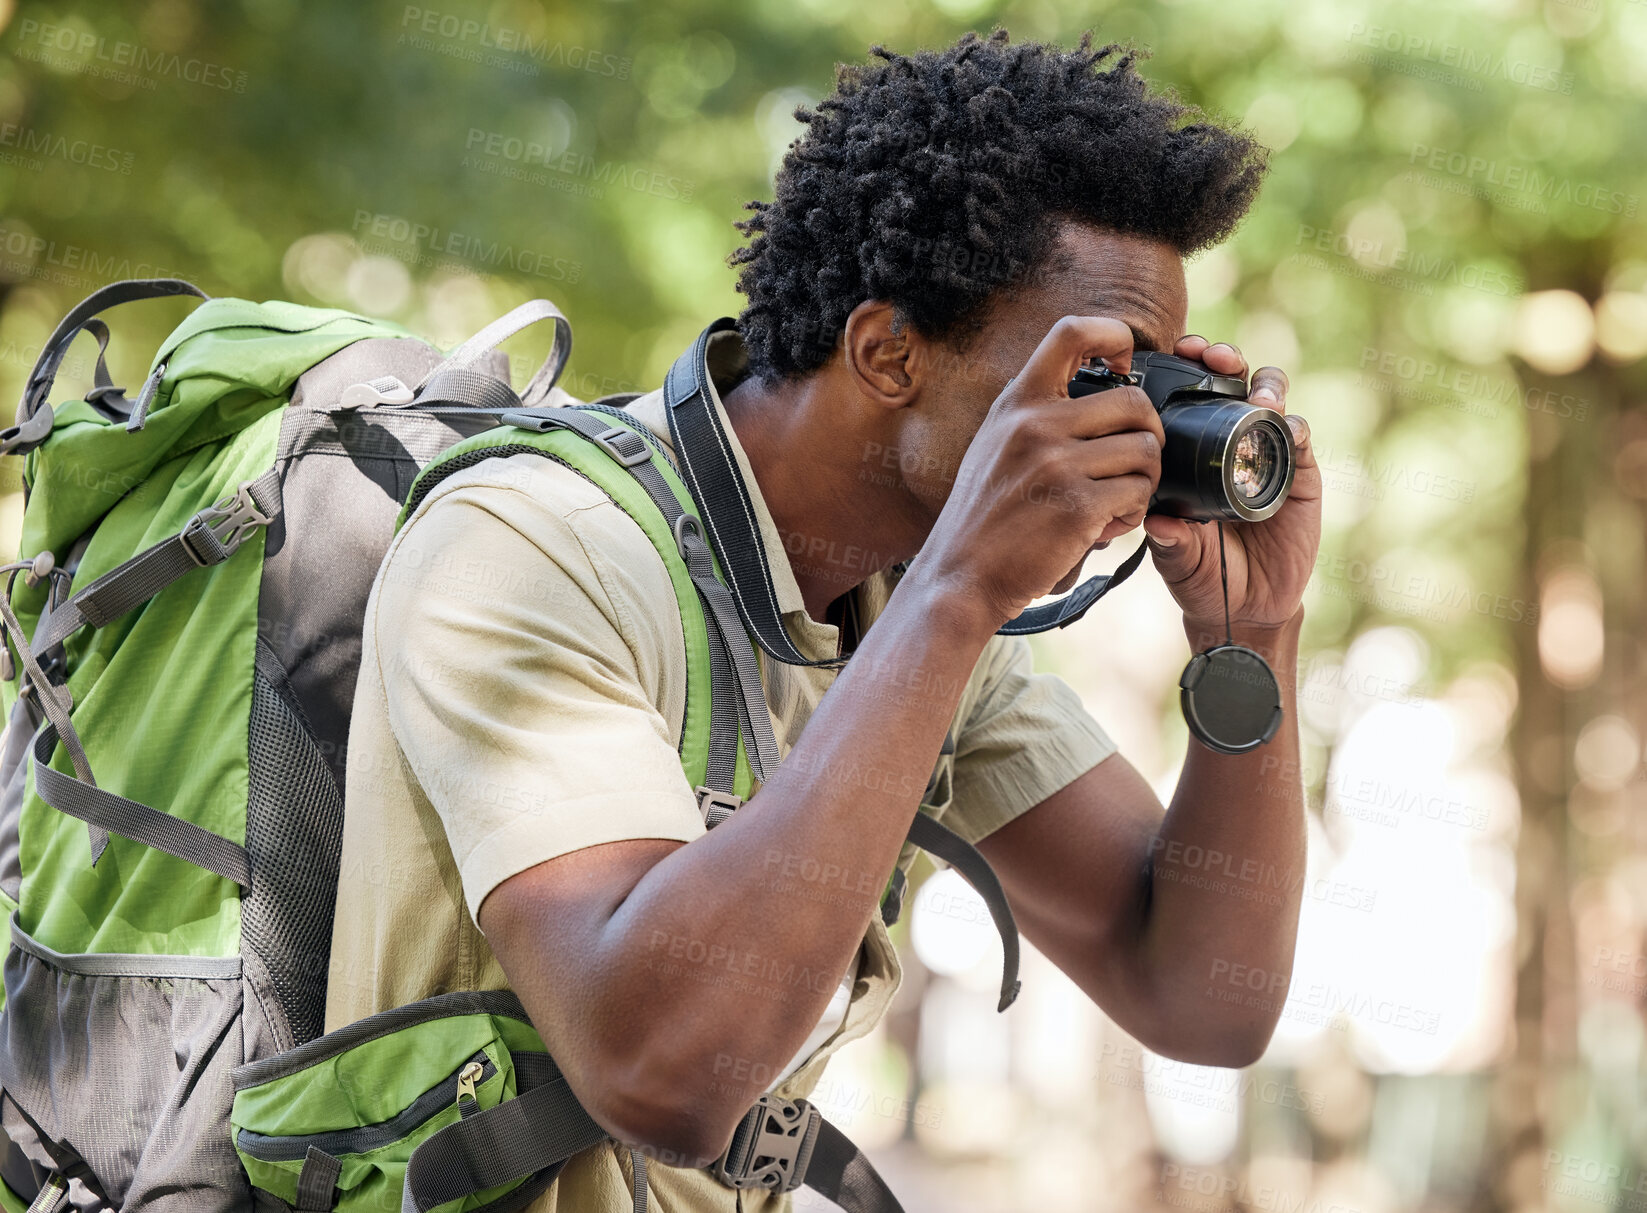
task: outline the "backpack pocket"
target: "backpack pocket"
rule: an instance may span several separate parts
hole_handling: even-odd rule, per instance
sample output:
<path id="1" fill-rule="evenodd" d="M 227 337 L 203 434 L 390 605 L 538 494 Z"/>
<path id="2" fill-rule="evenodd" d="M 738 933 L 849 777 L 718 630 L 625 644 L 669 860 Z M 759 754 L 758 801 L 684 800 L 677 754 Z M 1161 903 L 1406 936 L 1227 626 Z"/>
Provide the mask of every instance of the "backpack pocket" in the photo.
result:
<path id="1" fill-rule="evenodd" d="M 10 1144 L 0 1165 L 0 1180 L 20 1196 L 29 1196 L 52 1173 L 65 1177 L 69 1208 L 83 1210 L 172 1208 L 180 1204 L 177 1176 L 190 1176 L 189 1208 L 230 1213 L 247 1205 L 246 1179 L 225 1139 L 231 1068 L 242 1058 L 240 958 L 113 954 L 60 954 L 27 935 L 14 920 L 4 975 L 7 1005 L 0 1022 L 0 1126 Z"/>
<path id="2" fill-rule="evenodd" d="M 517 1097 L 532 1077 L 552 1062 L 515 996 L 505 990 L 441 995 L 366 1018 L 287 1052 L 237 1067 L 231 1075 L 236 1090 L 230 1120 L 234 1148 L 264 1209 L 335 1209 L 342 1213 L 399 1213 L 407 1167 L 413 1151 L 440 1131 Z M 440 1207 L 451 1212 L 519 1207 L 543 1191 L 554 1176 L 526 1175 Z"/>

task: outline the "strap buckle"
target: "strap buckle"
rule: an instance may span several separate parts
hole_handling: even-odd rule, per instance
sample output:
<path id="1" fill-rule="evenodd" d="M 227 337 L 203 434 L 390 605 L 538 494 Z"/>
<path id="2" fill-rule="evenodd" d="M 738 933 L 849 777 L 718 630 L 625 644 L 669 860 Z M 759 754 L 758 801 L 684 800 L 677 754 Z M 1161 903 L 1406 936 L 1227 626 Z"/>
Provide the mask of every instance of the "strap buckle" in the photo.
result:
<path id="1" fill-rule="evenodd" d="M 594 440 L 602 446 L 617 462 L 626 467 L 631 467 L 649 460 L 650 456 L 646 442 L 635 431 L 622 426 L 614 425 L 601 433 L 594 436 Z M 617 441 L 625 437 L 632 439 L 636 446 L 627 454 L 618 447 Z"/>
<path id="2" fill-rule="evenodd" d="M 695 790 L 700 813 L 704 816 L 706 829 L 712 829 L 723 821 L 742 805 L 744 799 L 729 792 L 723 792 L 699 785 Z"/>
<path id="3" fill-rule="evenodd" d="M 785 1100 L 766 1093 L 749 1111 L 736 1129 L 726 1152 L 709 1169 L 718 1182 L 735 1189 L 763 1188 L 778 1192 L 790 1192 L 803 1184 L 823 1118 L 816 1107 L 805 1099 Z"/>
<path id="4" fill-rule="evenodd" d="M 197 565 L 204 567 L 219 563 L 227 559 L 254 528 L 267 525 L 272 519 L 260 509 L 250 492 L 251 479 L 239 483 L 235 493 L 225 497 L 194 515 L 180 534 L 185 551 Z"/>

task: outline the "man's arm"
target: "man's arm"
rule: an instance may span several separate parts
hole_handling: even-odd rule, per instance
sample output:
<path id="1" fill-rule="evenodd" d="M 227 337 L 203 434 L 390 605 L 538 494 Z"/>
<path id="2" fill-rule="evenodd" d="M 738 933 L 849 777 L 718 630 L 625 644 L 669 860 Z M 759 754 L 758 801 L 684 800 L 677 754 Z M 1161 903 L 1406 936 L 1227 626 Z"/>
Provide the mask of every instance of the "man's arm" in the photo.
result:
<path id="1" fill-rule="evenodd" d="M 984 838 L 978 845 L 998 873 L 1024 934 L 1125 1030 L 1157 1053 L 1204 1065 L 1250 1065 L 1263 1051 L 1280 1016 L 1290 976 L 1304 873 L 1305 821 L 1298 757 L 1295 691 L 1299 618 L 1276 630 L 1236 629 L 1235 640 L 1261 652 L 1274 668 L 1282 693 L 1285 722 L 1270 743 L 1247 755 L 1222 755 L 1193 740 L 1171 805 L 1165 811 L 1148 783 L 1120 754 L 1112 755 L 1037 806 Z M 1207 638 L 1192 635 L 1191 644 L 1204 648 Z"/>
<path id="2" fill-rule="evenodd" d="M 1304 876 L 1305 832 L 1295 697 L 1301 601 L 1320 543 L 1322 482 L 1306 422 L 1288 416 L 1296 445 L 1296 475 L 1287 501 L 1271 519 L 1256 523 L 1226 523 L 1222 554 L 1218 527 L 1151 515 L 1145 527 L 1156 568 L 1184 611 L 1185 634 L 1195 652 L 1223 642 L 1228 617 L 1234 640 L 1260 652 L 1275 669 L 1286 719 L 1274 739 L 1245 756 L 1221 755 L 1193 740 L 1171 806 L 1166 812 L 1138 772 L 1116 755 L 984 840 L 980 847 L 995 864 L 1027 935 L 1136 1038 L 1177 1059 L 1230 1066 L 1248 1064 L 1262 1053 L 1280 1017 L 1290 979 Z M 1247 374 L 1240 351 L 1188 335 L 1173 350 L 1224 374 Z M 1285 413 L 1287 377 L 1267 366 L 1252 375 L 1250 402 Z"/>
<path id="3" fill-rule="evenodd" d="M 591 1116 L 620 1139 L 649 1146 L 688 1166 L 715 1158 L 764 1084 L 731 1082 L 732 1073 L 776 1074 L 811 1031 L 861 940 L 903 842 L 967 678 L 995 630 L 1059 581 L 1094 543 L 1139 525 L 1159 475 L 1160 420 L 1141 391 L 1126 388 L 1071 401 L 1065 385 L 1085 359 L 1129 354 L 1132 334 L 1115 320 L 1070 317 L 1058 323 L 988 415 L 929 539 L 777 773 L 751 802 L 693 845 L 634 839 L 571 851 L 503 880 L 479 906 L 478 921 L 507 975 Z M 777 878 L 792 861 L 840 874 L 829 898 L 796 898 Z M 1065 503 L 1049 529 L 1047 499 Z"/>

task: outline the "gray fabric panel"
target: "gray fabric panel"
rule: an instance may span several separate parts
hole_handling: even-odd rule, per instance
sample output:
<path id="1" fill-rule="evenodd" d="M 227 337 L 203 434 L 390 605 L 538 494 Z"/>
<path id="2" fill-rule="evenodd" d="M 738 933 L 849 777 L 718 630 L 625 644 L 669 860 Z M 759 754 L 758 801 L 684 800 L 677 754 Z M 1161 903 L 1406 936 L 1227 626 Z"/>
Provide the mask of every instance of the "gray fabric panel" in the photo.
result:
<path id="1" fill-rule="evenodd" d="M 5 1134 L 37 1165 L 81 1174 L 69 1193 L 76 1210 L 105 1209 L 96 1192 L 127 1213 L 223 1213 L 247 1208 L 252 1197 L 229 1136 L 227 1117 L 233 1094 L 229 1073 L 241 1056 L 239 980 L 110 976 L 68 972 L 22 949 L 12 948 L 5 963 L 6 1014 L 0 1018 L 0 1083 L 6 1094 L 0 1113 Z"/>
<path id="2" fill-rule="evenodd" d="M 249 733 L 246 845 L 253 872 L 251 892 L 242 900 L 242 952 L 257 956 L 274 989 L 292 1047 L 323 1034 L 329 955 L 343 824 L 343 796 L 312 735 L 273 648 L 261 638 L 257 639 Z"/>
<path id="3" fill-rule="evenodd" d="M 14 903 L 20 901 L 21 874 L 19 823 L 27 777 L 30 746 L 41 719 L 32 710 L 31 697 L 16 700 L 6 728 L 0 753 L 0 888 Z"/>
<path id="4" fill-rule="evenodd" d="M 259 607 L 259 631 L 275 652 L 339 788 L 345 787 L 347 729 L 359 664 L 361 622 L 370 588 L 393 533 L 393 522 L 415 476 L 427 461 L 458 439 L 494 426 L 492 418 L 435 418 L 411 410 L 385 407 L 325 413 L 351 385 L 389 374 L 413 385 L 443 360 L 438 351 L 415 340 L 376 338 L 357 342 L 311 368 L 300 379 L 283 420 L 276 463 L 282 478 L 283 512 L 268 530 Z M 507 359 L 497 353 L 475 365 L 507 376 Z"/>

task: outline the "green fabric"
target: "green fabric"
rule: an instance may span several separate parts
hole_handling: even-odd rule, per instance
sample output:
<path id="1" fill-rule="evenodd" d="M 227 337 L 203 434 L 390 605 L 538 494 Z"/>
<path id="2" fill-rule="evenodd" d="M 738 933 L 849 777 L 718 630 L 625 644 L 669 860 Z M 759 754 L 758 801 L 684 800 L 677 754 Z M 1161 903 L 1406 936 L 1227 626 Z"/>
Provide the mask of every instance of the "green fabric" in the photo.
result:
<path id="1" fill-rule="evenodd" d="M 507 1016 L 465 1014 L 426 1021 L 364 1043 L 300 1071 L 236 1093 L 230 1120 L 237 1150 L 253 1185 L 292 1203 L 303 1160 L 269 1162 L 239 1150 L 238 1133 L 242 1128 L 268 1136 L 304 1138 L 315 1134 L 372 1125 L 391 1119 L 426 1092 L 451 1079 L 475 1054 L 484 1050 L 498 1071 L 475 1089 L 482 1111 L 520 1094 L 512 1057 L 521 1052 L 546 1052 L 544 1045 L 530 1025 Z M 455 1100 L 401 1138 L 367 1152 L 340 1154 L 338 1213 L 398 1213 L 407 1162 L 416 1145 L 461 1118 Z M 522 1178 L 439 1208 L 453 1210 L 476 1208 L 519 1184 Z"/>
<path id="2" fill-rule="evenodd" d="M 710 666 L 707 627 L 699 597 L 677 548 L 671 528 L 633 474 L 580 434 L 563 428 L 542 433 L 502 425 L 465 439 L 442 452 L 423 469 L 408 495 L 408 502 L 423 500 L 432 485 L 453 472 L 452 462 L 474 451 L 500 447 L 526 447 L 572 467 L 595 483 L 640 525 L 663 560 L 675 593 L 684 630 L 687 665 L 687 692 L 681 756 L 684 773 L 693 788 L 705 783 L 710 729 Z M 695 503 L 669 461 L 648 443 L 650 459 L 686 509 L 697 513 Z M 734 794 L 749 797 L 752 779 L 741 736 L 738 743 Z M 403 525 L 412 511 L 408 503 L 397 518 L 396 527 Z M 640 422 L 623 422 L 639 432 Z M 724 577 L 717 558 L 715 572 Z"/>
<path id="3" fill-rule="evenodd" d="M 0 1182 L 0 1210 L 4 1213 L 27 1213 L 29 1202 L 24 1200 L 11 1190 L 4 1182 Z"/>
<path id="4" fill-rule="evenodd" d="M 142 431 L 128 432 L 79 401 L 58 408 L 49 440 L 26 458 L 28 491 L 21 552 L 50 550 L 61 560 L 81 533 L 96 525 L 74 583 L 83 586 L 137 552 L 177 532 L 196 512 L 273 466 L 283 407 L 300 373 L 362 337 L 410 335 L 398 326 L 328 309 L 224 299 L 203 303 L 167 341 L 156 361 L 168 366 Z M 74 721 L 100 787 L 184 817 L 237 843 L 244 842 L 249 711 L 264 537 L 261 528 L 224 564 L 188 574 L 147 604 L 101 629 L 83 629 L 67 642 Z M 239 890 L 229 881 L 117 835 L 93 870 L 86 825 L 49 808 L 34 793 L 32 771 L 20 819 L 22 927 L 57 951 L 231 956 L 239 953 Z M 32 632 L 44 601 L 45 585 L 29 590 L 20 578 L 14 605 L 24 627 Z M 66 751 L 60 744 L 51 765 L 72 775 Z M 8 713 L 18 688 L 10 681 L 0 685 Z"/>

